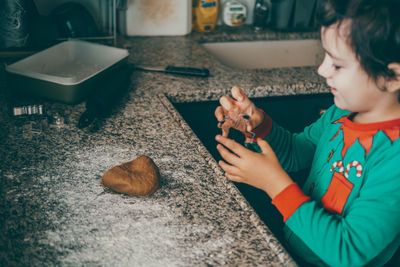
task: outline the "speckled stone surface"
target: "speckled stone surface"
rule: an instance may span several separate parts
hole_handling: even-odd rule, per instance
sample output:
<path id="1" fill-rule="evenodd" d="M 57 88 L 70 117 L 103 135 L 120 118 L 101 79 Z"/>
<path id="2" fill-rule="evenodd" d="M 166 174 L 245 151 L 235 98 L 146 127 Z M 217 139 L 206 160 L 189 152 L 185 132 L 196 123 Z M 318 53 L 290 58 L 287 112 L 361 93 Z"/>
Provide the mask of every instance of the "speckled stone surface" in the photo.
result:
<path id="1" fill-rule="evenodd" d="M 218 165 L 174 108 L 171 102 L 186 102 L 214 100 L 227 93 L 232 85 L 241 86 L 251 96 L 262 96 L 326 92 L 325 86 L 313 68 L 300 68 L 268 70 L 236 70 L 220 64 L 204 50 L 198 42 L 229 40 L 248 40 L 252 36 L 259 39 L 315 37 L 315 33 L 293 34 L 254 33 L 248 27 L 233 33 L 218 28 L 214 34 L 204 35 L 196 33 L 183 37 L 170 37 L 132 38 L 121 40 L 121 46 L 130 46 L 130 61 L 137 64 L 209 67 L 212 77 L 208 78 L 181 77 L 149 72 L 133 72 L 130 90 L 109 117 L 99 123 L 97 131 L 77 128 L 76 124 L 85 107 L 84 103 L 69 105 L 27 97 L 33 102 L 38 101 L 45 106 L 47 116 L 18 119 L 9 115 L 9 109 L 21 101 L 8 93 L 10 87 L 5 81 L 4 69 L 0 75 L 0 204 L 0 265 L 70 266 L 170 266 L 238 265 L 291 266 L 296 264 L 264 224 L 233 184 L 225 179 Z M 102 187 L 99 183 L 104 172 L 115 165 L 131 160 L 143 154 L 151 157 L 160 169 L 161 179 L 160 189 L 148 197 L 134 197 L 116 193 Z M 50 119 L 55 114 L 61 116 L 65 123 L 59 125 Z"/>

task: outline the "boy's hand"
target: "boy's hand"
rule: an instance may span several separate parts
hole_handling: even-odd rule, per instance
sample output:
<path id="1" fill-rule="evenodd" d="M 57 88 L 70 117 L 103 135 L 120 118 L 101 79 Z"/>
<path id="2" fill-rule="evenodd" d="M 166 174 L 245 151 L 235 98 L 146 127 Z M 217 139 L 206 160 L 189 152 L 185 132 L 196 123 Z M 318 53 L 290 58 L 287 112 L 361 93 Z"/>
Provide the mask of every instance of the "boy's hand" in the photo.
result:
<path id="1" fill-rule="evenodd" d="M 225 172 L 225 176 L 232 181 L 245 183 L 265 191 L 272 199 L 280 192 L 293 182 L 286 172 L 282 168 L 274 152 L 268 143 L 261 139 L 257 139 L 257 142 L 261 150 L 261 153 L 254 152 L 248 149 L 231 139 L 218 135 L 217 134 L 216 139 L 220 144 L 217 145 L 217 148 L 222 157 L 225 161 L 219 161 L 219 164 Z"/>
<path id="2" fill-rule="evenodd" d="M 251 132 L 255 128 L 262 122 L 264 118 L 264 114 L 258 110 L 252 101 L 246 96 L 241 88 L 234 86 L 231 90 L 232 96 L 233 98 L 226 96 L 221 97 L 219 101 L 221 105 L 216 108 L 215 113 L 216 118 L 220 122 L 224 121 L 225 117 L 231 114 L 247 114 L 250 118 L 246 131 Z M 228 137 L 228 131 L 223 129 L 222 134 L 224 137 Z M 237 130 L 242 130 L 241 128 Z"/>

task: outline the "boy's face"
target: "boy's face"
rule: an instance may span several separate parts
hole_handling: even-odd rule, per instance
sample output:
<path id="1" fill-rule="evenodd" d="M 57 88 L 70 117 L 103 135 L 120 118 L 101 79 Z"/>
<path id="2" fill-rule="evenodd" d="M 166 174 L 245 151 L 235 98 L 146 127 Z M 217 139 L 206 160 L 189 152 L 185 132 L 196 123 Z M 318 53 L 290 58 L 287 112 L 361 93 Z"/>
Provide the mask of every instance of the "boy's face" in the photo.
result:
<path id="1" fill-rule="evenodd" d="M 380 90 L 374 80 L 370 78 L 362 68 L 354 52 L 347 41 L 349 21 L 343 21 L 339 29 L 336 24 L 321 29 L 322 44 L 326 52 L 324 60 L 318 70 L 319 75 L 325 78 L 327 83 L 331 87 L 331 91 L 334 96 L 334 102 L 339 108 L 355 112 L 377 116 L 379 112 L 379 107 L 386 106 L 388 99 L 387 92 Z"/>

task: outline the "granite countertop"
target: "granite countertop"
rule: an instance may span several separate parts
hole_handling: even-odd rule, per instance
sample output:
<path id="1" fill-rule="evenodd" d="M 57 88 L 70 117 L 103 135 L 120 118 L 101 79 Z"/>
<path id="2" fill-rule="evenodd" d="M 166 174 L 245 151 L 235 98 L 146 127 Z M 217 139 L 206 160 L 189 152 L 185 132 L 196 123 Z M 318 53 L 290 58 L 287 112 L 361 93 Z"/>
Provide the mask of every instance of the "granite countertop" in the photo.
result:
<path id="1" fill-rule="evenodd" d="M 120 45 L 130 48 L 130 61 L 138 64 L 207 67 L 213 76 L 209 78 L 182 77 L 148 72 L 133 72 L 130 90 L 118 106 L 96 131 L 76 128 L 79 117 L 85 109 L 85 103 L 69 105 L 42 100 L 49 117 L 60 116 L 65 123 L 58 124 L 44 116 L 21 119 L 10 116 L 8 109 L 19 102 L 7 94 L 8 87 L 3 68 L 0 74 L 0 167 L 1 228 L 0 233 L 0 265 L 125 266 L 271 265 L 291 266 L 296 264 L 232 183 L 226 180 L 217 164 L 170 103 L 215 100 L 228 92 L 232 85 L 241 86 L 251 97 L 261 96 L 327 92 L 324 84 L 312 67 L 268 70 L 238 70 L 222 65 L 206 52 L 199 43 L 209 41 L 302 38 L 315 38 L 317 33 L 275 33 L 267 31 L 256 33 L 246 27 L 235 31 L 221 27 L 211 34 L 194 33 L 183 37 L 138 37 L 120 39 Z M 116 193 L 102 187 L 99 183 L 104 172 L 115 165 L 131 160 L 143 154 L 151 157 L 161 170 L 161 186 L 152 196 L 134 197 Z"/>

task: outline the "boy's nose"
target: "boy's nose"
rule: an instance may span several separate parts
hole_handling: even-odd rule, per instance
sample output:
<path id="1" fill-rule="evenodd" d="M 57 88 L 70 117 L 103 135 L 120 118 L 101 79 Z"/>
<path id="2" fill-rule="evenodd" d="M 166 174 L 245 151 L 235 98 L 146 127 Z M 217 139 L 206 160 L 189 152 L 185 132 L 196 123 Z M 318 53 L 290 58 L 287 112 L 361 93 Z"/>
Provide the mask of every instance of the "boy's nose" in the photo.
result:
<path id="1" fill-rule="evenodd" d="M 330 67 L 327 56 L 325 56 L 323 61 L 319 67 L 317 72 L 318 72 L 319 75 L 325 78 L 328 78 L 330 74 Z"/>

